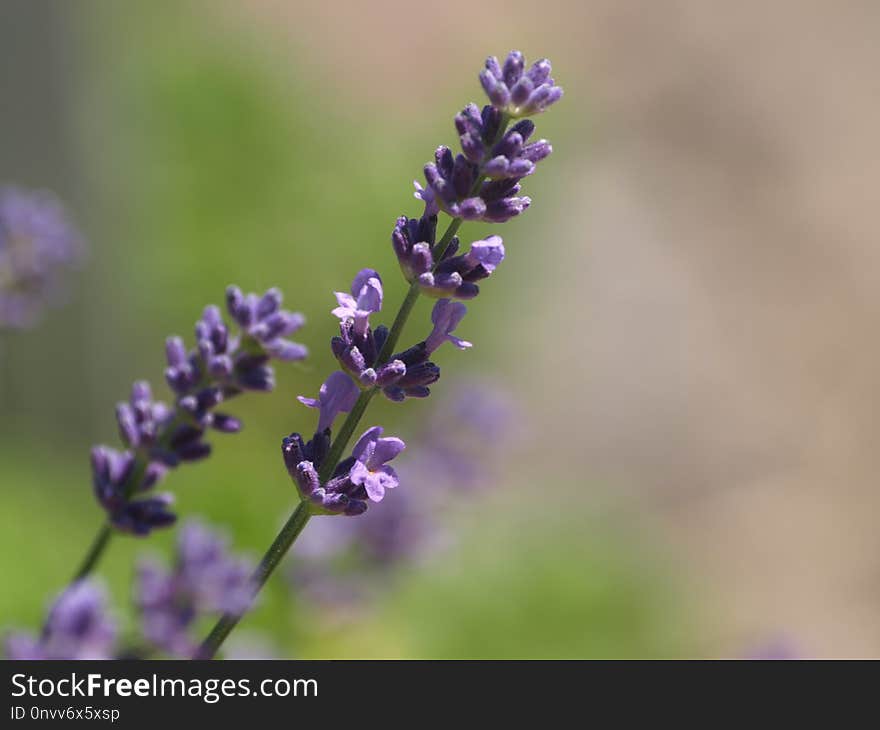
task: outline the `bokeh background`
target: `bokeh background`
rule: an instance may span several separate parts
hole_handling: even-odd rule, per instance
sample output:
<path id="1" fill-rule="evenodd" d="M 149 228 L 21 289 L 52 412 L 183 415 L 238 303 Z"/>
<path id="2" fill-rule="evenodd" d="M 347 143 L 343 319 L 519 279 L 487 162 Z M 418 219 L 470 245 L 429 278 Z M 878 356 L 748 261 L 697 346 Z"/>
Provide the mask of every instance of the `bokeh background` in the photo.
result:
<path id="1" fill-rule="evenodd" d="M 526 186 L 533 208 L 504 227 L 508 258 L 461 326 L 472 352 L 440 351 L 444 374 L 488 379 L 516 396 L 518 438 L 484 490 L 449 496 L 448 538 L 433 560 L 413 560 L 368 603 L 340 618 L 303 602 L 280 575 L 241 629 L 279 657 L 639 657 L 750 656 L 782 643 L 800 656 L 876 656 L 880 650 L 880 551 L 876 398 L 880 387 L 880 254 L 878 248 L 880 6 L 872 2 L 523 2 L 369 3 L 245 1 L 131 2 L 5 0 L 0 6 L 0 180 L 55 190 L 67 202 L 90 242 L 89 261 L 72 282 L 70 301 L 32 332 L 0 334 L 0 626 L 38 626 L 47 601 L 67 580 L 102 518 L 91 494 L 87 449 L 95 442 L 116 443 L 113 407 L 137 377 L 160 385 L 166 334 L 187 334 L 205 302 L 218 302 L 230 281 L 254 291 L 277 284 L 309 323 L 299 337 L 314 353 L 303 365 L 279 367 L 278 390 L 234 403 L 247 428 L 237 437 L 216 436 L 214 457 L 169 476 L 180 514 L 227 526 L 236 548 L 258 556 L 293 504 L 292 487 L 279 460 L 279 437 L 314 424 L 294 395 L 313 393 L 331 368 L 332 294 L 365 265 L 384 273 L 388 310 L 404 293 L 387 239 L 396 216 L 419 212 L 410 187 L 437 144 L 455 142 L 451 118 L 467 101 L 482 101 L 476 76 L 485 56 L 519 48 L 531 59 L 548 55 L 567 96 L 537 123 L 556 150 Z M 172 533 L 141 540 L 119 539 L 101 566 L 121 618 L 129 612 L 132 557 L 145 550 L 170 552 Z M 407 438 L 431 414 L 431 400 L 393 407 L 375 402 L 370 419 Z M 418 338 L 429 309 L 423 302 L 407 334 Z M 432 400 L 452 397 L 452 377 L 439 382 Z M 403 489 L 431 490 L 428 479 Z M 469 224 L 465 239 L 486 232 Z"/>

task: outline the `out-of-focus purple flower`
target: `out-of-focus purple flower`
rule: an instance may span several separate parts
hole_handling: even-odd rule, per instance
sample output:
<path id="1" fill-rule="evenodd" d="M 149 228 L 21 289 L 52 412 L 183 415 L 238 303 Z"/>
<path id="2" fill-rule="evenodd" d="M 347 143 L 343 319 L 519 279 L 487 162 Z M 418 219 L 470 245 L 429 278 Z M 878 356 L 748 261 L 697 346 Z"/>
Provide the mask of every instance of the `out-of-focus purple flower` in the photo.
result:
<path id="1" fill-rule="evenodd" d="M 108 616 L 106 594 L 102 587 L 93 581 L 81 580 L 70 585 L 55 601 L 49 611 L 47 619 L 40 637 L 15 632 L 7 636 L 5 642 L 5 654 L 8 659 L 25 660 L 110 659 L 113 653 L 117 634 L 115 622 Z"/>
<path id="2" fill-rule="evenodd" d="M 238 333 L 231 333 L 218 307 L 208 305 L 195 326 L 196 346 L 188 352 L 181 337 L 170 337 L 166 342 L 166 379 L 175 396 L 174 406 L 154 400 L 150 386 L 146 381 L 135 382 L 128 402 L 118 404 L 116 414 L 121 438 L 128 450 L 120 453 L 99 445 L 92 452 L 93 482 L 98 502 L 107 510 L 111 523 L 119 529 L 138 535 L 147 535 L 152 529 L 172 524 L 175 516 L 168 510 L 172 500 L 168 494 L 132 500 L 136 493 L 151 489 L 171 467 L 209 457 L 212 448 L 205 438 L 208 428 L 225 433 L 237 433 L 243 426 L 237 417 L 215 410 L 221 403 L 248 390 L 267 391 L 274 387 L 274 372 L 269 360 L 300 360 L 307 354 L 304 347 L 286 338 L 302 327 L 302 315 L 281 309 L 282 295 L 277 289 L 270 289 L 264 295 L 244 294 L 232 285 L 226 292 L 227 310 L 240 329 Z"/>
<path id="3" fill-rule="evenodd" d="M 358 273 L 353 281 L 350 294 L 342 292 L 336 292 L 337 301 L 339 306 L 332 310 L 332 314 L 344 322 L 350 320 L 353 324 L 355 334 L 362 335 L 369 326 L 369 315 L 382 309 L 383 293 L 381 278 L 375 270 L 369 269 L 363 269 Z"/>
<path id="4" fill-rule="evenodd" d="M 243 341 L 240 345 L 242 350 L 251 354 L 259 354 L 260 349 L 269 357 L 283 361 L 296 361 L 304 359 L 307 355 L 306 347 L 287 338 L 301 328 L 305 321 L 302 314 L 281 309 L 283 296 L 279 289 L 271 288 L 261 296 L 254 294 L 244 295 L 238 287 L 230 286 L 226 292 L 227 309 L 241 329 Z"/>
<path id="5" fill-rule="evenodd" d="M 121 531 L 141 536 L 149 534 L 152 530 L 173 524 L 177 517 L 168 509 L 174 500 L 170 494 L 157 494 L 150 497 L 134 497 L 133 494 L 151 489 L 165 471 L 160 464 L 150 464 L 139 474 L 135 474 L 138 467 L 135 457 L 131 451 L 118 452 L 104 445 L 92 448 L 91 458 L 94 492 L 99 503 L 106 511 L 111 524 Z M 136 488 L 130 493 L 131 480 L 140 476 L 140 481 Z"/>
<path id="6" fill-rule="evenodd" d="M 479 293 L 479 288 L 475 282 L 487 278 L 504 258 L 504 249 L 500 236 L 490 236 L 484 240 L 473 242 L 467 254 L 457 255 L 460 240 L 454 236 L 443 252 L 435 251 L 434 236 L 437 219 L 409 219 L 404 216 L 399 218 L 392 234 L 392 243 L 403 273 L 410 282 L 417 281 L 423 293 L 437 298 L 448 297 L 472 299 Z M 435 264 L 436 256 L 440 256 L 439 264 Z"/>
<path id="7" fill-rule="evenodd" d="M 82 238 L 71 222 L 65 210 L 54 196 L 42 191 L 32 192 L 13 187 L 2 187 L 0 191 L 0 326 L 17 329 L 31 327 L 37 322 L 45 306 L 54 303 L 63 292 L 64 273 L 82 258 L 85 248 Z"/>
<path id="8" fill-rule="evenodd" d="M 249 561 L 230 555 L 227 539 L 196 520 L 183 525 L 178 538 L 175 564 L 170 570 L 153 560 L 142 560 L 138 566 L 135 599 L 140 615 L 144 636 L 153 645 L 174 656 L 192 658 L 199 644 L 190 634 L 195 621 L 207 614 L 240 613 L 246 610 L 252 601 L 253 589 L 250 578 L 253 567 Z"/>
<path id="9" fill-rule="evenodd" d="M 410 450 L 409 458 L 403 460 L 399 468 L 402 478 L 409 484 L 417 485 L 419 494 L 429 494 L 444 500 L 443 494 L 448 491 L 471 492 L 492 483 L 495 466 L 502 463 L 515 448 L 521 435 L 516 426 L 520 419 L 513 398 L 493 381 L 477 380 L 451 383 L 447 397 L 439 400 L 424 421 L 415 438 L 417 445 Z"/>
<path id="10" fill-rule="evenodd" d="M 322 485 L 319 473 L 329 442 L 329 432 L 319 432 L 306 444 L 299 433 L 293 433 L 282 440 L 282 453 L 287 470 L 297 486 L 301 498 L 310 502 L 316 514 L 344 514 L 350 516 L 358 515 L 367 510 L 368 501 L 380 502 L 386 488 L 397 486 L 396 476 L 392 468 L 387 465 L 405 446 L 402 440 L 395 438 L 380 439 L 382 428 L 374 427 L 366 432 L 357 443 L 353 455 L 339 462 L 328 481 Z"/>
<path id="11" fill-rule="evenodd" d="M 548 59 L 539 59 L 527 71 L 524 56 L 518 51 L 511 51 L 502 66 L 496 57 L 489 57 L 479 77 L 482 85 L 490 101 L 495 108 L 515 118 L 530 116 L 544 111 L 562 97 L 563 89 L 556 85 L 551 75 L 551 65 Z"/>
<path id="12" fill-rule="evenodd" d="M 322 432 L 331 427 L 338 413 L 348 413 L 358 399 L 359 389 L 349 375 L 341 371 L 335 371 L 324 381 L 319 390 L 319 395 L 317 399 L 302 396 L 298 396 L 298 400 L 306 406 L 319 409 L 319 418 L 317 431 Z"/>
<path id="13" fill-rule="evenodd" d="M 427 353 L 432 353 L 442 344 L 447 341 L 451 342 L 455 347 L 462 350 L 472 347 L 472 343 L 461 339 L 451 334 L 457 327 L 467 312 L 467 308 L 464 304 L 447 299 L 439 299 L 433 308 L 431 317 L 433 325 L 433 329 L 425 342 Z"/>
<path id="14" fill-rule="evenodd" d="M 369 498 L 377 503 L 383 499 L 386 490 L 399 486 L 399 479 L 394 469 L 387 464 L 404 450 L 405 444 L 401 439 L 394 437 L 382 437 L 383 427 L 375 426 L 364 433 L 354 447 L 352 455 L 356 459 L 350 471 L 349 477 L 353 484 L 364 487 Z"/>
<path id="15" fill-rule="evenodd" d="M 364 599 L 385 589 L 385 583 L 401 565 L 424 558 L 438 533 L 432 513 L 421 500 L 407 490 L 398 490 L 385 497 L 381 509 L 370 510 L 355 521 L 324 519 L 313 520 L 298 541 L 288 574 L 297 594 L 323 606 L 341 609 L 364 604 Z"/>

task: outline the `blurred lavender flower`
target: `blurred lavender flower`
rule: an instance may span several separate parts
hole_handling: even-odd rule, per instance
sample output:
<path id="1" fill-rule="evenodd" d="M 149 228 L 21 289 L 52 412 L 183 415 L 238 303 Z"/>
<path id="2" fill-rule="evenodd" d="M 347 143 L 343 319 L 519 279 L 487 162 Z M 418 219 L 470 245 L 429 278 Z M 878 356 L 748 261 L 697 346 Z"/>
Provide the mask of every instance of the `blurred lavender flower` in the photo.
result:
<path id="1" fill-rule="evenodd" d="M 480 74 L 480 81 L 489 99 L 494 107 L 514 118 L 530 116 L 544 111 L 562 97 L 563 93 L 562 87 L 556 86 L 551 74 L 552 68 L 548 59 L 540 59 L 525 71 L 525 59 L 520 51 L 511 51 L 502 66 L 496 57 L 492 56 L 487 59 L 484 70 Z"/>
<path id="2" fill-rule="evenodd" d="M 62 293 L 64 272 L 82 259 L 85 248 L 82 238 L 73 226 L 61 204 L 50 193 L 25 191 L 14 187 L 0 188 L 0 327 L 27 328 L 35 324 L 45 306 L 55 302 Z"/>
<path id="3" fill-rule="evenodd" d="M 496 468 L 514 449 L 522 434 L 518 432 L 516 425 L 521 420 L 511 395 L 491 381 L 470 380 L 452 384 L 450 396 L 439 401 L 426 419 L 415 437 L 418 447 L 412 449 L 411 457 L 401 464 L 400 471 L 407 483 L 423 486 L 420 493 L 441 494 L 447 491 L 459 491 L 470 492 L 493 483 L 492 476 Z"/>
<path id="4" fill-rule="evenodd" d="M 493 483 L 495 465 L 503 462 L 515 444 L 517 413 L 509 394 L 492 382 L 466 381 L 452 384 L 450 397 L 438 400 L 423 422 L 407 459 L 402 459 L 398 472 L 411 488 L 386 495 L 381 509 L 370 510 L 356 521 L 317 520 L 300 537 L 288 574 L 295 592 L 322 606 L 344 609 L 363 604 L 365 599 L 381 591 L 398 570 L 434 555 L 451 541 L 448 529 L 440 517 L 450 491 L 469 493 Z"/>
<path id="5" fill-rule="evenodd" d="M 306 347 L 287 339 L 303 325 L 302 315 L 281 309 L 282 296 L 277 289 L 270 289 L 261 297 L 254 294 L 245 295 L 236 287 L 229 287 L 226 294 L 227 310 L 240 329 L 237 335 L 232 335 L 217 306 L 207 306 L 195 327 L 196 347 L 188 352 L 181 337 L 170 337 L 166 342 L 166 379 L 176 398 L 173 407 L 154 400 L 149 384 L 141 380 L 133 385 L 129 401 L 118 404 L 116 414 L 121 438 L 127 449 L 120 453 L 101 445 L 92 450 L 93 485 L 98 500 L 116 529 L 144 536 L 153 529 L 171 524 L 175 519 L 169 508 L 171 501 L 170 495 L 133 499 L 136 494 L 151 489 L 171 469 L 182 463 L 200 460 L 210 455 L 212 446 L 204 439 L 208 428 L 228 434 L 238 432 L 243 425 L 236 417 L 214 410 L 223 402 L 246 391 L 270 391 L 274 386 L 274 371 L 269 363 L 271 359 L 294 361 L 306 357 Z"/>
<path id="6" fill-rule="evenodd" d="M 192 658 L 199 644 L 189 634 L 196 620 L 207 614 L 240 613 L 247 609 L 252 600 L 253 588 L 250 579 L 253 568 L 251 562 L 230 555 L 226 538 L 197 521 L 191 521 L 183 526 L 178 537 L 176 561 L 171 571 L 153 560 L 141 560 L 137 570 L 135 603 L 140 613 L 144 637 L 152 644 L 172 656 Z"/>
<path id="7" fill-rule="evenodd" d="M 106 594 L 102 587 L 95 582 L 84 580 L 73 583 L 56 599 L 50 609 L 40 637 L 15 632 L 7 636 L 5 642 L 5 654 L 8 659 L 25 660 L 110 659 L 113 653 L 117 634 L 115 622 L 108 616 Z"/>
<path id="8" fill-rule="evenodd" d="M 342 608 L 361 603 L 369 595 L 383 590 L 396 569 L 421 558 L 436 536 L 436 527 L 423 502 L 409 490 L 398 490 L 384 500 L 382 509 L 370 510 L 355 521 L 326 519 L 315 520 L 302 535 L 288 572 L 289 578 L 297 594 L 323 606 Z"/>

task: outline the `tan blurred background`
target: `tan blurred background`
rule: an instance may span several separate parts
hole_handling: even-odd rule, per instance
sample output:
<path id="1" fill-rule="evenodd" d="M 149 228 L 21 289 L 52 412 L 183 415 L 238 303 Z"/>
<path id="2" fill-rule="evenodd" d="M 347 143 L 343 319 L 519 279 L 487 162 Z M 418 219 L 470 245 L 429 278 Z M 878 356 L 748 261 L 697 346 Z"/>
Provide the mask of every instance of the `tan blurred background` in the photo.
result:
<path id="1" fill-rule="evenodd" d="M 560 327 L 536 327 L 547 377 L 539 387 L 558 434 L 560 455 L 606 477 L 612 510 L 645 516 L 667 533 L 724 646 L 763 636 L 775 625 L 808 655 L 876 655 L 880 650 L 880 494 L 877 489 L 880 286 L 878 191 L 880 187 L 880 5 L 875 2 L 698 2 L 473 3 L 448 0 L 437 15 L 409 2 L 291 4 L 261 0 L 229 8 L 230 13 L 306 43 L 328 82 L 361 94 L 411 98 L 410 113 L 417 124 L 423 107 L 451 79 L 470 71 L 471 55 L 487 28 L 514 46 L 551 56 L 569 96 L 587 95 L 588 116 L 559 124 L 583 124 L 584 150 L 562 150 L 564 183 L 555 187 L 560 228 L 539 244 L 557 272 L 558 290 L 531 322 L 555 321 Z"/>

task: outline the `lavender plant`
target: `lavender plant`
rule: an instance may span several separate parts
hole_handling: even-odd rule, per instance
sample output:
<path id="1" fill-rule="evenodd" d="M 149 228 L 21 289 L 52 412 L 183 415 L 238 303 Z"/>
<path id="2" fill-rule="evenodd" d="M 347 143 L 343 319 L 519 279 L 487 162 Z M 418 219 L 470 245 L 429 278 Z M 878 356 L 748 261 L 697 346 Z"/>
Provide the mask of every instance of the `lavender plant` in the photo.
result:
<path id="1" fill-rule="evenodd" d="M 91 455 L 94 495 L 107 514 L 107 523 L 100 531 L 75 577 L 81 578 L 91 573 L 114 531 L 143 536 L 176 520 L 170 508 L 173 498 L 168 493 L 150 493 L 169 471 L 184 463 L 199 461 L 211 455 L 211 444 L 206 440 L 209 429 L 224 433 L 235 433 L 243 427 L 239 419 L 215 409 L 224 402 L 247 391 L 271 391 L 274 386 L 274 373 L 270 360 L 298 361 L 307 355 L 306 347 L 287 339 L 305 323 L 302 315 L 281 309 L 282 294 L 275 288 L 262 295 L 244 294 L 235 286 L 228 288 L 225 301 L 229 315 L 238 327 L 237 334 L 230 331 L 217 306 L 207 306 L 195 327 L 196 346 L 188 351 L 181 337 L 171 337 L 166 341 L 166 381 L 176 397 L 172 406 L 155 400 L 148 382 L 135 382 L 128 402 L 119 403 L 115 412 L 124 449 L 120 451 L 101 445 L 94 448 Z"/>
<path id="2" fill-rule="evenodd" d="M 443 145 L 424 169 L 426 186 L 416 185 L 416 196 L 425 206 L 420 218 L 399 217 L 391 234 L 392 248 L 410 288 L 389 327 L 370 323 L 383 307 L 382 277 L 373 268 L 356 274 L 349 292 L 336 293 L 340 335 L 331 339 L 331 350 L 340 367 L 325 380 L 316 398 L 300 396 L 301 403 L 318 411 L 316 428 L 310 439 L 294 432 L 282 440 L 282 458 L 299 497 L 298 504 L 249 579 L 243 563 L 229 559 L 224 542 L 196 525 L 181 531 L 176 565 L 169 571 L 151 562 L 140 565 L 137 602 L 148 638 L 167 654 L 213 658 L 312 516 L 361 516 L 399 485 L 399 476 L 390 464 L 406 447 L 400 438 L 385 435 L 382 426 L 367 427 L 348 454 L 347 449 L 373 397 L 380 392 L 392 402 L 428 397 L 441 372 L 430 357 L 446 342 L 463 351 L 472 345 L 454 334 L 468 310 L 460 300 L 473 300 L 504 259 L 505 248 L 499 235 L 472 242 L 464 253 L 456 234 L 465 220 L 501 223 L 526 211 L 532 200 L 519 194 L 522 182 L 553 149 L 546 140 L 530 142 L 535 126 L 528 117 L 544 111 L 563 95 L 543 58 L 526 70 L 523 55 L 514 50 L 502 64 L 490 57 L 480 79 L 491 103 L 481 109 L 469 104 L 454 120 L 463 152 L 456 155 Z M 91 573 L 115 531 L 143 536 L 175 522 L 170 495 L 151 491 L 172 468 L 209 456 L 208 430 L 235 433 L 242 427 L 238 419 L 217 409 L 229 399 L 247 391 L 269 391 L 275 386 L 271 360 L 296 361 L 306 356 L 305 348 L 287 338 L 302 326 L 303 316 L 281 309 L 281 293 L 273 288 L 260 297 L 230 286 L 226 298 L 226 310 L 237 327 L 232 332 L 216 306 L 207 306 L 195 329 L 196 346 L 188 350 L 179 337 L 166 342 L 166 379 L 175 397 L 171 405 L 156 401 L 147 382 L 134 383 L 129 400 L 119 405 L 116 412 L 123 449 L 98 446 L 91 451 L 94 493 L 108 516 L 71 585 L 54 606 L 40 639 L 15 639 L 11 654 L 85 656 L 100 653 L 110 644 L 111 624 L 106 620 L 100 590 L 84 579 Z M 424 338 L 404 349 L 396 347 L 416 302 L 422 294 L 436 299 Z M 217 624 L 194 653 L 191 633 L 198 615 L 222 611 Z M 451 219 L 439 240 L 436 235 L 441 212 Z M 341 414 L 347 414 L 335 434 L 333 425 Z M 392 529 L 376 522 L 383 534 Z"/>
<path id="3" fill-rule="evenodd" d="M 458 299 L 472 299 L 479 294 L 479 282 L 491 276 L 506 254 L 499 235 L 472 243 L 467 252 L 460 254 L 459 228 L 466 219 L 500 224 L 523 212 L 532 200 L 519 194 L 522 179 L 534 172 L 538 163 L 553 151 L 547 140 L 528 143 L 536 127 L 528 117 L 544 111 L 563 94 L 552 78 L 550 63 L 543 58 L 526 70 L 523 55 L 513 50 L 501 65 L 495 57 L 488 59 L 480 80 L 491 102 L 481 110 L 470 104 L 454 119 L 463 151 L 455 156 L 447 146 L 437 148 L 433 161 L 424 167 L 426 186 L 416 185 L 416 197 L 425 204 L 419 219 L 399 218 L 392 233 L 392 247 L 410 287 L 389 329 L 381 325 L 373 329 L 369 319 L 383 308 L 382 278 L 371 268 L 357 273 L 349 293 L 338 293 L 334 315 L 340 319 L 340 335 L 331 339 L 331 349 L 341 368 L 326 379 L 317 398 L 299 398 L 306 405 L 319 410 L 317 428 L 310 440 L 295 432 L 282 440 L 283 460 L 301 499 L 262 559 L 253 577 L 254 592 L 259 592 L 313 515 L 358 516 L 385 497 L 387 490 L 397 487 L 400 479 L 388 463 L 406 447 L 401 439 L 383 436 L 382 428 L 374 425 L 362 435 L 349 456 L 343 456 L 373 397 L 380 391 L 392 401 L 428 397 L 441 372 L 429 357 L 446 341 L 463 350 L 472 345 L 453 334 L 468 310 Z M 425 338 L 400 352 L 396 348 L 416 301 L 423 294 L 437 299 L 432 312 L 432 328 Z M 219 621 L 203 643 L 198 656 L 212 659 L 245 611 L 229 611 Z M 452 219 L 442 236 L 436 240 L 438 217 L 442 211 Z M 333 423 L 341 413 L 348 414 L 333 437 Z"/>
<path id="4" fill-rule="evenodd" d="M 0 329 L 26 329 L 36 324 L 45 308 L 57 302 L 63 293 L 64 273 L 82 259 L 85 247 L 82 239 L 63 207 L 54 196 L 46 192 L 33 192 L 14 187 L 2 187 L 0 191 Z"/>

